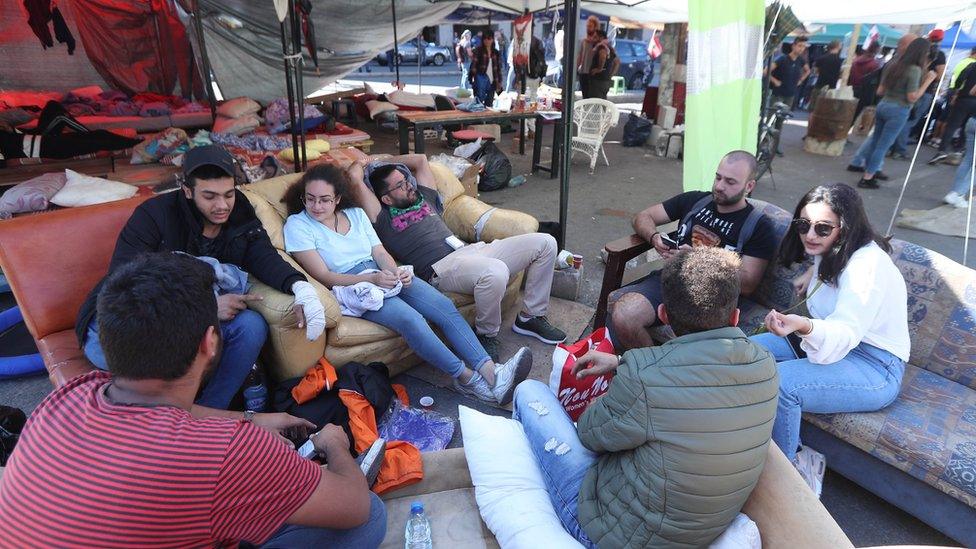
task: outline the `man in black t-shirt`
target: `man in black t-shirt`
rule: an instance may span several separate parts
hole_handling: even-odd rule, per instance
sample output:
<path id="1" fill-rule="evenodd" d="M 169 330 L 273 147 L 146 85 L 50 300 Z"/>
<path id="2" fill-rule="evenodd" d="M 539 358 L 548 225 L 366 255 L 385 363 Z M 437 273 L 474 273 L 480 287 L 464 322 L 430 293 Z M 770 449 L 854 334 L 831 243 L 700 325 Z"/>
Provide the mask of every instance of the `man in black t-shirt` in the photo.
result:
<path id="1" fill-rule="evenodd" d="M 841 42 L 838 40 L 833 40 L 828 46 L 826 54 L 819 57 L 814 63 L 814 71 L 816 75 L 816 81 L 812 93 L 809 107 L 812 112 L 816 107 L 816 102 L 819 97 L 824 91 L 835 87 L 840 76 L 841 66 L 842 62 L 839 53 L 841 49 Z"/>
<path id="2" fill-rule="evenodd" d="M 755 187 L 756 158 L 746 151 L 731 151 L 719 163 L 711 192 L 689 191 L 648 208 L 637 215 L 633 225 L 636 233 L 652 244 L 662 257 L 669 258 L 679 250 L 699 246 L 721 247 L 741 254 L 740 286 L 742 295 L 750 295 L 759 285 L 767 264 L 774 254 L 778 243 L 771 221 L 759 212 L 747 201 L 746 196 Z M 611 293 L 607 323 L 617 351 L 652 346 L 653 342 L 648 329 L 661 324 L 657 310 L 662 301 L 659 271 Z M 658 225 L 679 221 L 678 230 L 667 235 L 658 230 Z"/>

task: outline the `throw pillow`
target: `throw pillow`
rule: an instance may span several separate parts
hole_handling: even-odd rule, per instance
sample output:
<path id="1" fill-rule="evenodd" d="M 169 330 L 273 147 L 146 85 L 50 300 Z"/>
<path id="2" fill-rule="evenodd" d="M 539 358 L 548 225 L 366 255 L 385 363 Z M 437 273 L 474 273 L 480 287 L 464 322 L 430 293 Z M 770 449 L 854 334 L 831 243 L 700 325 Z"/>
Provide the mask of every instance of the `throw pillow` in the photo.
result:
<path id="1" fill-rule="evenodd" d="M 213 126 L 213 133 L 217 133 L 237 135 L 241 135 L 252 132 L 260 125 L 260 119 L 254 113 L 244 115 L 238 118 L 231 118 L 218 114 Z"/>
<path id="2" fill-rule="evenodd" d="M 66 176 L 63 172 L 45 174 L 23 182 L 7 190 L 0 198 L 0 218 L 7 218 L 17 213 L 33 212 L 46 210 L 52 197 L 65 186 Z"/>
<path id="3" fill-rule="evenodd" d="M 217 108 L 217 114 L 229 118 L 239 118 L 246 115 L 255 114 L 260 111 L 261 107 L 257 102 L 247 97 L 240 97 L 228 100 L 220 104 Z"/>
<path id="4" fill-rule="evenodd" d="M 130 198 L 136 194 L 138 189 L 134 186 L 101 178 L 89 176 L 65 169 L 66 181 L 64 187 L 51 198 L 50 202 L 63 207 L 77 207 L 97 204 Z"/>
<path id="5" fill-rule="evenodd" d="M 395 111 L 400 110 L 398 106 L 388 102 L 374 100 L 366 101 L 365 105 L 368 110 L 370 118 L 374 119 L 379 115 L 385 112 Z"/>
<path id="6" fill-rule="evenodd" d="M 579 548 L 580 544 L 565 531 L 554 510 L 538 466 L 520 423 L 514 420 L 484 414 L 463 406 L 459 406 L 459 417 L 467 463 L 475 489 L 475 495 L 482 517 L 502 548 L 533 548 L 544 547 L 548 549 Z"/>

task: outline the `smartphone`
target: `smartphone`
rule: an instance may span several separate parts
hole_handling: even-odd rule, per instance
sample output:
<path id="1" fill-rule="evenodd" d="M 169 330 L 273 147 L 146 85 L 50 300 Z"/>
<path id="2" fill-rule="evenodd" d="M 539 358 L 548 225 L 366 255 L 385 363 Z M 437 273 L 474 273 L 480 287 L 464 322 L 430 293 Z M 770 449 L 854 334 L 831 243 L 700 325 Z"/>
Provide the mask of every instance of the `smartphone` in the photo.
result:
<path id="1" fill-rule="evenodd" d="M 678 242 L 674 240 L 668 235 L 663 233 L 659 233 L 662 241 L 666 246 L 672 249 L 676 249 L 679 247 Z"/>
<path id="2" fill-rule="evenodd" d="M 299 447 L 297 451 L 302 458 L 309 459 L 315 457 L 316 453 L 313 442 L 310 437 L 306 442 Z"/>

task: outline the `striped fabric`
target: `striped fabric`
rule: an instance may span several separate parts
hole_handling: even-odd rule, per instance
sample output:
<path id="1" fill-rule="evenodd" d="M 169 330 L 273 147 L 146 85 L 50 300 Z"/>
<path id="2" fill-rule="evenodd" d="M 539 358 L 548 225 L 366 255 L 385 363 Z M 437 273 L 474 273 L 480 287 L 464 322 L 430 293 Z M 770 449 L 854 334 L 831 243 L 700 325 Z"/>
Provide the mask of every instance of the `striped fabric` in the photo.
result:
<path id="1" fill-rule="evenodd" d="M 303 459 L 264 430 L 247 423 L 220 418 L 194 419 L 187 411 L 172 406 L 136 406 L 111 404 L 104 394 L 111 377 L 102 371 L 80 376 L 47 397 L 31 417 L 0 484 L 0 547 L 102 547 L 106 548 L 235 546 L 240 539 L 261 543 L 284 524 L 285 520 L 306 501 L 319 482 L 321 470 L 315 463 Z"/>

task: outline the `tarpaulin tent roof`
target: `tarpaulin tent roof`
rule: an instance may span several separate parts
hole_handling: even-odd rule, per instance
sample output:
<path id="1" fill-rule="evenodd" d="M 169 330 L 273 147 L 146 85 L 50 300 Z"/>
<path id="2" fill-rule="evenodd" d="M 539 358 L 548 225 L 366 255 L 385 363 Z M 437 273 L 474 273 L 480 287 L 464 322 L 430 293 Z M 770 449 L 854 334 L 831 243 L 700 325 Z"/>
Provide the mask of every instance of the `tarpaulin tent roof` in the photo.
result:
<path id="1" fill-rule="evenodd" d="M 956 39 L 956 34 L 959 33 L 958 39 L 956 42 L 956 50 L 960 50 L 969 48 L 976 47 L 976 39 L 970 36 L 966 33 L 960 30 L 960 25 L 957 23 L 945 30 L 945 35 L 941 44 L 943 49 L 947 49 Z"/>
<path id="2" fill-rule="evenodd" d="M 825 44 L 835 40 L 843 42 L 847 36 L 852 35 L 854 24 L 845 24 L 835 23 L 824 25 L 820 31 L 809 35 L 809 42 L 815 44 Z M 879 34 L 879 42 L 884 46 L 894 46 L 898 40 L 905 33 L 886 25 L 877 25 Z M 871 23 L 862 25 L 858 42 L 863 42 L 871 28 Z"/>

